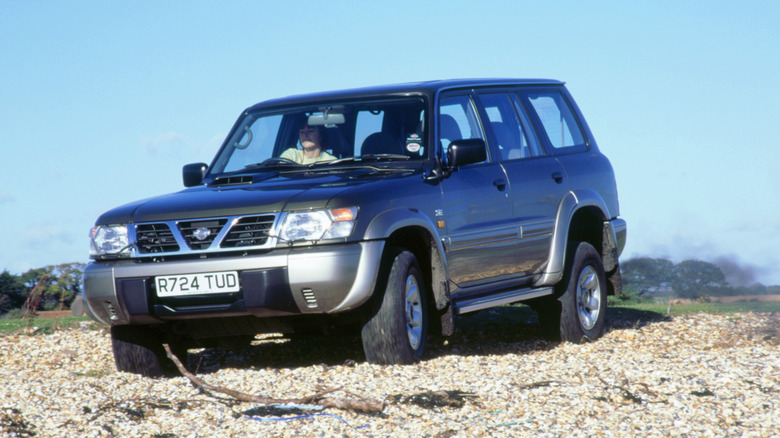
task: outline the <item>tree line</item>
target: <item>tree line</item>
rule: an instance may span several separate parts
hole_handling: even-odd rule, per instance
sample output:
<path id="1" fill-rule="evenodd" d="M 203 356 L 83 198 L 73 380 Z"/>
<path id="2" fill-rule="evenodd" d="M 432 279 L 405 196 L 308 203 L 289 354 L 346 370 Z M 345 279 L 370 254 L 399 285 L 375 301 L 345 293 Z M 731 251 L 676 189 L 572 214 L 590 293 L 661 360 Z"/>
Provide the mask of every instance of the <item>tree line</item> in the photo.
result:
<path id="1" fill-rule="evenodd" d="M 729 284 L 721 267 L 713 263 L 699 260 L 686 260 L 676 264 L 666 259 L 660 258 L 639 257 L 621 261 L 621 273 L 623 284 L 624 294 L 631 296 L 645 298 L 655 298 L 664 297 L 690 299 L 694 300 L 709 297 L 757 295 L 780 294 L 780 286 L 765 286 L 759 283 L 747 286 L 733 286 Z"/>
<path id="2" fill-rule="evenodd" d="M 41 310 L 69 310 L 72 303 L 79 294 L 81 289 L 83 272 L 86 265 L 82 263 L 66 263 L 58 265 L 52 265 L 41 268 L 31 269 L 20 275 L 16 275 L 4 270 L 0 276 L 0 316 L 18 314 L 22 316 L 26 312 L 33 312 Z"/>

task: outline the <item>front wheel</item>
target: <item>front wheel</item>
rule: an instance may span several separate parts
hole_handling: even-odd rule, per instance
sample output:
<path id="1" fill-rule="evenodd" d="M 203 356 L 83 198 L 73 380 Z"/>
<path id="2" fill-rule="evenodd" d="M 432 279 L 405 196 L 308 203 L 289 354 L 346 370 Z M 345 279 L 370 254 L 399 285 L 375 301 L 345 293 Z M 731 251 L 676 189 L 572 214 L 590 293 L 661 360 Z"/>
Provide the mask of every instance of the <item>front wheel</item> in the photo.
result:
<path id="1" fill-rule="evenodd" d="M 420 360 L 425 349 L 428 330 L 428 320 L 426 287 L 417 259 L 411 252 L 404 250 L 393 250 L 387 257 L 380 275 L 386 274 L 377 285 L 374 298 L 371 302 L 368 315 L 363 325 L 361 334 L 364 351 L 368 362 L 380 364 L 410 364 Z"/>
<path id="2" fill-rule="evenodd" d="M 177 376 L 179 372 L 175 365 L 167 356 L 164 350 L 160 334 L 150 326 L 123 325 L 125 326 L 111 326 L 112 347 L 116 366 L 118 371 L 129 372 L 149 377 Z M 186 366 L 187 351 L 183 344 L 171 345 L 172 351 L 177 358 Z"/>

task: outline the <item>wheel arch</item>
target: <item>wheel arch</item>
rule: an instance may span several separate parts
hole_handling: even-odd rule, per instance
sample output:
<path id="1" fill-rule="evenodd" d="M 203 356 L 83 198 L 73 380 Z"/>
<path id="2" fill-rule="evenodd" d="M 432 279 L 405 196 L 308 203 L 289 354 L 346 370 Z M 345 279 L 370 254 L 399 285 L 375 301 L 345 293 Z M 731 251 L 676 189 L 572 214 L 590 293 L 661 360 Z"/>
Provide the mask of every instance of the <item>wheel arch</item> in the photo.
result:
<path id="1" fill-rule="evenodd" d="M 608 281 L 610 294 L 619 293 L 619 272 L 617 258 L 615 254 L 615 244 L 614 231 L 609 222 L 613 217 L 605 201 L 596 191 L 588 189 L 569 191 L 560 202 L 557 212 L 547 265 L 540 279 L 536 282 L 534 286 L 551 286 L 557 284 L 563 277 L 569 242 L 588 242 L 600 252 L 607 276 L 612 277 L 617 275 L 617 282 Z"/>
<path id="2" fill-rule="evenodd" d="M 434 303 L 436 311 L 444 312 L 441 321 L 444 326 L 451 326 L 446 316 L 450 301 L 449 290 L 447 280 L 448 276 L 446 259 L 444 255 L 444 248 L 439 234 L 431 220 L 419 210 L 410 208 L 400 208 L 387 211 L 375 217 L 369 225 L 364 235 L 365 239 L 386 239 L 385 252 L 388 248 L 401 247 L 407 249 L 415 255 L 422 271 L 427 288 L 429 303 Z"/>

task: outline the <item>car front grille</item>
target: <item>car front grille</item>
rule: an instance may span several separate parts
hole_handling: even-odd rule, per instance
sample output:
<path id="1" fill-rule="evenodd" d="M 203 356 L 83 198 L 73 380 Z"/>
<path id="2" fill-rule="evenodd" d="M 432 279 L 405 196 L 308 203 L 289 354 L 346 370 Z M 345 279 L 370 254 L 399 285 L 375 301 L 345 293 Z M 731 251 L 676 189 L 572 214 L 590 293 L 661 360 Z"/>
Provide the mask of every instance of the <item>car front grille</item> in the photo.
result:
<path id="1" fill-rule="evenodd" d="M 220 245 L 223 248 L 231 248 L 261 245 L 265 244 L 268 239 L 269 232 L 273 225 L 274 220 L 274 216 L 269 215 L 263 216 L 245 217 L 236 221 Z"/>
<path id="2" fill-rule="evenodd" d="M 167 223 L 154 223 L 152 224 L 141 224 L 136 227 L 136 239 L 138 251 L 143 254 L 154 254 L 179 251 L 180 248 Z"/>
<path id="3" fill-rule="evenodd" d="M 219 233 L 227 222 L 227 219 L 220 219 L 201 221 L 193 221 L 179 222 L 178 226 L 181 233 L 190 248 L 194 250 L 201 250 L 208 249 Z"/>
<path id="4" fill-rule="evenodd" d="M 131 228 L 131 233 L 134 233 L 135 245 L 133 251 L 133 257 L 181 255 L 254 249 L 266 249 L 275 245 L 276 240 L 269 236 L 280 214 L 262 214 L 264 215 L 233 216 L 175 221 L 164 221 L 149 223 L 140 223 Z"/>

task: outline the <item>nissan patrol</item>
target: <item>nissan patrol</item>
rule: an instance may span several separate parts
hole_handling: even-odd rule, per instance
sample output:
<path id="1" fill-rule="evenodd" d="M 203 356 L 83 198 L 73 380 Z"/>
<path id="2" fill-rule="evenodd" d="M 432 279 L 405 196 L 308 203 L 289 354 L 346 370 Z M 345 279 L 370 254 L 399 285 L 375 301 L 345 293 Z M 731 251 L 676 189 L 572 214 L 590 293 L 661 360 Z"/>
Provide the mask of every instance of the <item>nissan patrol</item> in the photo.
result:
<path id="1" fill-rule="evenodd" d="M 626 239 L 626 222 L 619 217 L 618 197 L 613 169 L 597 145 L 581 113 L 562 81 L 492 79 L 433 81 L 294 96 L 262 102 L 243 111 L 211 163 L 184 165 L 182 191 L 121 206 L 100 216 L 91 232 L 91 262 L 85 270 L 84 295 L 91 317 L 110 326 L 117 369 L 156 377 L 174 370 L 162 347 L 167 342 L 177 356 L 186 355 L 187 348 L 249 341 L 258 333 L 289 333 L 339 325 L 359 329 L 367 361 L 383 364 L 412 364 L 424 355 L 428 333 L 452 334 L 456 315 L 520 301 L 536 309 L 544 332 L 566 342 L 598 338 L 604 327 L 607 295 L 621 291 L 618 259 Z"/>

